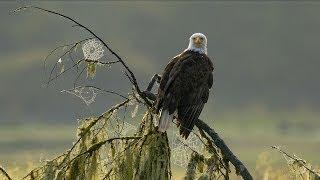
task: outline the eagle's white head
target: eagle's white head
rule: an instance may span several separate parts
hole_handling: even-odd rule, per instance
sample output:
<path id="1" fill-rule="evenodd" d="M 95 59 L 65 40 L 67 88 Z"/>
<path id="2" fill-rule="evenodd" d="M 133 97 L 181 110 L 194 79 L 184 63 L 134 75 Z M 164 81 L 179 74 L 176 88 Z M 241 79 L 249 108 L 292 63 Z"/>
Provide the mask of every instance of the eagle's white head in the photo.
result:
<path id="1" fill-rule="evenodd" d="M 202 54 L 207 54 L 207 39 L 205 35 L 201 33 L 194 33 L 189 39 L 189 44 L 187 49 L 186 50 L 186 51 L 189 50 L 201 53 Z"/>

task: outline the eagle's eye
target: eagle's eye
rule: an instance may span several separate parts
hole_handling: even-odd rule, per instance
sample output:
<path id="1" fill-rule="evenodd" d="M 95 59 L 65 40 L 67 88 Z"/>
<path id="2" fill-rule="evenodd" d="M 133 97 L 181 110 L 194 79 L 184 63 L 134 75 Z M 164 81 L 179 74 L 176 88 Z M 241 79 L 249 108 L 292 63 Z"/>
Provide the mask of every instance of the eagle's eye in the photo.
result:
<path id="1" fill-rule="evenodd" d="M 202 37 L 200 37 L 200 40 L 204 40 L 204 38 Z"/>
<path id="2" fill-rule="evenodd" d="M 196 38 L 194 37 L 191 38 L 194 40 L 196 40 Z"/>

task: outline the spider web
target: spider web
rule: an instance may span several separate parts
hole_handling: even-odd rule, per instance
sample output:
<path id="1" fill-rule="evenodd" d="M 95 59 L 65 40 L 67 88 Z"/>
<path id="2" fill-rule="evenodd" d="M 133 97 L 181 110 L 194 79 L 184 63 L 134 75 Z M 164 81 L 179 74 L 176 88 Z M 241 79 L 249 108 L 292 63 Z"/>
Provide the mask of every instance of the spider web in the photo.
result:
<path id="1" fill-rule="evenodd" d="M 107 122 L 107 124 L 104 124 L 104 121 L 99 121 L 96 125 L 96 131 L 100 131 L 101 129 L 106 132 L 106 137 L 103 137 L 103 139 L 117 138 L 121 137 L 132 136 L 136 132 L 138 127 L 124 121 L 121 117 L 123 114 L 121 113 L 127 113 L 127 111 L 122 112 L 122 111 L 115 110 L 112 114 Z M 110 150 L 111 148 L 111 143 L 110 145 L 109 143 L 104 146 L 101 147 L 102 151 L 107 152 L 105 153 L 100 154 L 100 162 L 98 163 L 101 163 L 102 167 L 106 168 L 102 169 L 104 174 L 108 173 L 111 167 L 110 165 L 114 162 L 114 158 Z M 120 143 L 115 143 L 112 145 L 114 149 L 118 152 L 122 151 L 125 147 L 125 144 L 118 142 Z M 129 105 L 134 106 L 133 112 L 132 110 L 131 114 L 136 113 L 138 104 L 135 100 L 134 102 Z"/>
<path id="2" fill-rule="evenodd" d="M 171 159 L 173 163 L 174 164 L 181 167 L 186 168 L 190 159 L 190 154 L 194 151 L 198 152 L 200 155 L 201 151 L 205 148 L 199 137 L 192 133 L 189 135 L 188 139 L 181 138 L 180 134 L 177 130 L 177 128 L 173 128 L 172 134 L 171 147 Z"/>
<path id="3" fill-rule="evenodd" d="M 80 86 L 75 88 L 71 90 L 63 90 L 60 92 L 64 92 L 75 95 L 76 96 L 79 98 L 88 106 L 94 102 L 96 98 L 98 93 L 96 91 L 93 87 L 84 87 Z"/>
<path id="4" fill-rule="evenodd" d="M 112 137 L 118 137 L 129 136 L 133 134 L 137 128 L 137 127 L 129 123 L 123 121 L 118 123 L 117 122 L 116 126 L 110 127 L 109 131 Z"/>
<path id="5" fill-rule="evenodd" d="M 130 136 L 134 134 L 137 129 L 137 126 L 135 126 L 125 121 L 124 121 L 127 111 L 122 112 L 115 111 L 112 115 L 109 122 L 108 123 L 107 130 L 109 138 L 114 138 L 119 137 Z M 137 103 L 135 108 L 131 113 L 131 115 L 134 113 L 138 113 L 133 111 L 137 111 L 136 108 L 138 105 Z M 121 115 L 125 116 L 122 118 L 118 116 L 123 116 Z M 130 106 L 135 105 L 131 103 Z"/>
<path id="6" fill-rule="evenodd" d="M 89 40 L 83 44 L 82 48 L 85 59 L 93 60 L 97 60 L 103 57 L 104 51 L 103 46 L 101 42 L 95 39 L 91 39 Z"/>

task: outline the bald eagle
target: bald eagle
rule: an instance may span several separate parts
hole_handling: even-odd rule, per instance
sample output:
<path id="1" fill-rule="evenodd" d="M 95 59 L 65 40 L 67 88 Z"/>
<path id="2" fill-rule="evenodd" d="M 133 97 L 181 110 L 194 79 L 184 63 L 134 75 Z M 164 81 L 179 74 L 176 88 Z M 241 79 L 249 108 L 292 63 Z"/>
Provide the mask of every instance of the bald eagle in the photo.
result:
<path id="1" fill-rule="evenodd" d="M 209 95 L 209 91 L 213 84 L 213 64 L 207 54 L 207 40 L 206 36 L 200 33 L 195 33 L 190 38 L 188 47 L 180 54 L 174 57 L 167 65 L 162 75 L 155 105 L 156 112 L 160 115 L 159 119 L 158 132 L 165 132 L 169 127 L 170 123 L 174 118 L 177 119 L 178 125 L 180 128 L 180 133 L 182 137 L 187 138 L 192 130 L 195 123 L 200 115 L 205 103 L 207 102 Z"/>

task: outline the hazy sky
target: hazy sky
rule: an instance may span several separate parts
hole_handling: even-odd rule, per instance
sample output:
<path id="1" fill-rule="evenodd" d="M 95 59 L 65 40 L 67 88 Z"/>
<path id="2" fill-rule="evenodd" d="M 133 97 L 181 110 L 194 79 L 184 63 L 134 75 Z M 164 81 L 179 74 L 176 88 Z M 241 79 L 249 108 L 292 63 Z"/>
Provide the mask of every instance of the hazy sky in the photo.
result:
<path id="1" fill-rule="evenodd" d="M 320 89 L 319 79 L 320 15 L 320 3 L 312 2 L 213 2 L 99 2 L 68 2 L 58 1 L 56 2 L 32 2 L 23 4 L 31 4 L 58 11 L 75 18 L 92 29 L 106 41 L 117 52 L 125 59 L 136 74 L 140 83 L 143 87 L 154 73 L 161 73 L 168 61 L 187 46 L 189 36 L 195 32 L 202 32 L 207 35 L 209 56 L 213 58 L 216 67 L 215 76 L 215 86 L 210 98 L 206 111 L 211 113 L 252 106 L 257 104 L 273 111 L 290 111 L 302 106 L 316 112 L 320 105 L 320 99 L 318 94 Z M 71 89 L 75 74 L 68 74 L 57 81 L 57 83 L 47 88 L 42 88 L 43 80 L 49 78 L 43 72 L 43 58 L 54 48 L 59 45 L 73 42 L 88 36 L 83 30 L 58 17 L 30 10 L 13 15 L 8 12 L 22 4 L 15 2 L 0 2 L 0 109 L 0 121 L 53 120 L 69 120 L 79 113 L 90 112 L 75 96 L 60 93 L 60 89 Z M 131 89 L 127 80 L 123 77 L 119 66 L 115 66 L 110 71 L 99 67 L 96 80 L 86 80 L 86 83 L 112 90 L 118 90 L 125 94 Z M 99 99 L 89 108 L 95 113 L 103 111 L 115 98 L 105 95 L 98 95 Z M 51 65 L 58 60 L 53 56 L 49 61 Z"/>

